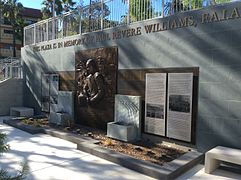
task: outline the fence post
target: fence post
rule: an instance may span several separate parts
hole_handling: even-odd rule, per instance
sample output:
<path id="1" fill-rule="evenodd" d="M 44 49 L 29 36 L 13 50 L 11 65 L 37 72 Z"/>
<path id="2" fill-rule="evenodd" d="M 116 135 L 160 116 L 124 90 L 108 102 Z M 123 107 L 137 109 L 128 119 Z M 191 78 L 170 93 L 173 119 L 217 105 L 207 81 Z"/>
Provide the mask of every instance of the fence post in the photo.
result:
<path id="1" fill-rule="evenodd" d="M 48 18 L 46 22 L 47 26 L 46 24 L 47 31 L 46 29 L 47 36 L 47 40 L 46 38 L 47 42 L 49 39 L 49 23 L 47 22 L 49 22 Z"/>
<path id="2" fill-rule="evenodd" d="M 23 41 L 24 47 L 26 44 L 26 32 L 25 34 L 26 28 L 24 28 L 23 36 L 24 38 L 23 39 L 24 43 Z"/>
<path id="3" fill-rule="evenodd" d="M 164 0 L 162 0 L 162 12 L 161 16 L 163 19 L 164 15 L 164 9 L 165 3 L 164 5 Z"/>
<path id="4" fill-rule="evenodd" d="M 80 8 L 79 13 L 80 13 L 79 16 L 80 14 L 79 18 L 80 16 L 79 21 L 79 34 L 82 34 L 82 25 L 81 27 L 82 23 L 81 18 L 82 13 Z"/>
<path id="5" fill-rule="evenodd" d="M 34 44 L 36 44 L 36 22 L 34 25 Z"/>
<path id="6" fill-rule="evenodd" d="M 52 40 L 56 39 L 55 38 L 55 29 L 56 31 L 55 26 L 55 17 L 54 17 L 50 20 L 52 20 Z"/>
<path id="7" fill-rule="evenodd" d="M 62 19 L 62 30 L 61 35 L 63 39 L 64 37 L 64 18 L 65 20 L 64 16 L 64 15 L 60 17 L 60 22 Z M 67 31 L 66 29 L 65 31 Z M 58 24 L 59 24 L 59 23 L 58 22 Z"/>
<path id="8" fill-rule="evenodd" d="M 102 0 L 101 1 L 101 12 L 102 10 L 101 17 L 101 32 L 103 29 L 103 21 L 104 13 L 103 15 L 104 11 L 104 6 L 103 8 L 104 4 L 103 6 L 104 1 Z"/>
<path id="9" fill-rule="evenodd" d="M 130 0 L 127 0 L 128 5 L 128 9 L 127 22 L 128 26 L 130 23 Z"/>

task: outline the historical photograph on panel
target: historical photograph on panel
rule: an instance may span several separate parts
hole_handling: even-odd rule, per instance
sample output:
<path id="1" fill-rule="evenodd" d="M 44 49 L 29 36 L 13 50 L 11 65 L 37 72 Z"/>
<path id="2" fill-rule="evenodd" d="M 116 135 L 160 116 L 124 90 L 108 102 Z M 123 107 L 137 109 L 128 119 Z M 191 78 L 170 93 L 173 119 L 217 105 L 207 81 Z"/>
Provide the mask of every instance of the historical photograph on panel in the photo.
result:
<path id="1" fill-rule="evenodd" d="M 164 105 L 155 104 L 151 104 L 147 103 L 146 108 L 147 108 L 146 113 L 147 111 L 146 116 L 147 117 L 160 119 L 164 119 Z"/>
<path id="2" fill-rule="evenodd" d="M 170 95 L 169 98 L 169 110 L 172 111 L 182 112 L 186 113 L 190 113 L 190 96 L 188 95 Z"/>
<path id="3" fill-rule="evenodd" d="M 167 120 L 167 137 L 168 137 L 184 141 L 191 142 L 191 137 L 192 117 L 192 102 L 193 96 L 192 98 L 193 88 L 193 73 L 168 73 L 168 87 Z"/>
<path id="4" fill-rule="evenodd" d="M 158 135 L 165 136 L 165 114 L 166 94 L 166 73 L 147 73 L 146 76 L 146 80 L 145 101 L 145 132 Z"/>
<path id="5" fill-rule="evenodd" d="M 114 96 L 116 93 L 116 84 L 117 72 L 118 68 L 117 57 L 117 47 L 111 47 L 109 48 L 103 48 L 93 49 L 76 52 L 75 57 L 75 65 L 76 97 L 75 109 L 77 114 L 76 122 L 80 124 L 86 125 L 103 129 L 106 129 L 107 122 L 113 121 L 114 117 Z"/>

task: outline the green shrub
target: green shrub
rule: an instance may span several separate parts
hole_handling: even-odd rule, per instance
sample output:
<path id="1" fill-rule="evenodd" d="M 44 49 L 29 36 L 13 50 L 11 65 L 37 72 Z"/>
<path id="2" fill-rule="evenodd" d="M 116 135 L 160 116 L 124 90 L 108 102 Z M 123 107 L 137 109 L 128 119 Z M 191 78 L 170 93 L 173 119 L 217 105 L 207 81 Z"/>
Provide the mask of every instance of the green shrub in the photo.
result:
<path id="1" fill-rule="evenodd" d="M 2 169 L 0 169 L 0 180 L 24 180 L 29 170 L 29 168 L 27 164 L 27 162 L 25 162 L 21 164 L 21 170 L 18 171 L 16 175 L 17 176 L 13 176 L 9 175 L 9 174 L 6 170 Z M 11 147 L 7 144 L 6 143 L 6 135 L 2 133 L 0 133 L 0 155 L 2 155 L 2 153 L 7 152 L 10 148 Z"/>

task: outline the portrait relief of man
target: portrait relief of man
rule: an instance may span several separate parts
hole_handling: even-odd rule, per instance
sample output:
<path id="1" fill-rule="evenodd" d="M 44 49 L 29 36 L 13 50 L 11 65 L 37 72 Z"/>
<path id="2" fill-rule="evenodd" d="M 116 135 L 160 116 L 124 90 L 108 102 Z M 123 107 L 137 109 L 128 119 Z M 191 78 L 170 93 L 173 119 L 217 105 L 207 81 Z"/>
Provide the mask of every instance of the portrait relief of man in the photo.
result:
<path id="1" fill-rule="evenodd" d="M 78 95 L 78 99 L 80 102 L 81 105 L 83 103 L 80 101 L 84 101 L 84 103 L 87 103 L 92 104 L 97 103 L 102 100 L 105 94 L 105 84 L 103 75 L 99 72 L 97 65 L 97 64 L 94 59 L 88 59 L 86 63 L 86 65 L 87 75 L 85 79 L 79 79 L 84 82 L 78 82 L 79 84 L 83 83 L 82 87 L 80 88 L 83 88 Z"/>
<path id="2" fill-rule="evenodd" d="M 76 98 L 75 109 L 77 116 L 77 123 L 87 125 L 104 129 L 107 122 L 113 121 L 114 105 L 114 97 L 116 93 L 117 62 L 117 48 L 101 48 L 83 51 L 76 52 L 76 68 L 75 72 L 76 82 Z"/>

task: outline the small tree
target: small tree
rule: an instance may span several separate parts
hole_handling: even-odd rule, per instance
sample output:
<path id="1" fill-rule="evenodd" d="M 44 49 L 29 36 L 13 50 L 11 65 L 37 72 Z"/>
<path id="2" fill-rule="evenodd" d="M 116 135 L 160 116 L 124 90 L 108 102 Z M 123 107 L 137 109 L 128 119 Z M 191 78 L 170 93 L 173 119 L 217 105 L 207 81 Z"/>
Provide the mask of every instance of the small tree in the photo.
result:
<path id="1" fill-rule="evenodd" d="M 131 22 L 140 21 L 148 19 L 151 19 L 154 15 L 154 10 L 152 5 L 151 0 L 132 0 L 126 1 L 128 0 L 122 0 L 122 4 L 123 3 L 125 4 L 129 2 L 129 12 L 130 20 Z M 127 22 L 127 16 L 123 16 L 122 22 Z"/>
<path id="2" fill-rule="evenodd" d="M 89 32 L 97 30 L 100 30 L 101 26 L 101 18 L 103 18 L 105 28 L 106 27 L 111 23 L 105 18 L 110 15 L 111 12 L 107 4 L 105 3 L 102 4 L 99 0 L 90 0 L 90 2 L 89 6 L 85 7 L 82 8 L 81 13 L 82 23 L 81 21 L 82 27 L 82 32 Z"/>
<path id="3" fill-rule="evenodd" d="M 13 177 L 14 176 L 9 175 L 9 174 L 6 170 L 0 169 L 0 179 L 3 180 L 24 180 L 26 175 L 28 171 L 28 166 L 26 162 L 22 164 L 22 169 L 19 171 L 18 171 L 17 175 Z M 6 135 L 2 133 L 0 133 L 0 155 L 2 155 L 2 153 L 7 152 L 9 150 L 10 146 L 7 144 L 6 143 Z"/>
<path id="4" fill-rule="evenodd" d="M 17 30 L 19 26 L 18 23 L 22 17 L 20 14 L 20 13 L 23 9 L 23 5 L 17 0 L 1 0 L 0 8 L 2 13 L 4 17 L 8 19 L 9 23 L 12 27 L 13 33 L 13 57 L 16 57 L 16 38 L 17 34 L 16 30 Z"/>
<path id="5" fill-rule="evenodd" d="M 0 155 L 5 152 L 9 150 L 9 145 L 8 145 L 5 143 L 6 139 L 6 135 L 1 133 L 0 134 Z"/>
<path id="6" fill-rule="evenodd" d="M 56 13 L 56 15 L 60 15 L 71 10 L 73 10 L 76 3 L 71 0 L 55 0 L 55 5 L 54 9 Z M 43 0 L 42 4 L 43 6 L 42 10 L 41 10 L 43 14 L 43 18 L 45 19 L 49 18 L 53 16 L 53 0 Z"/>

